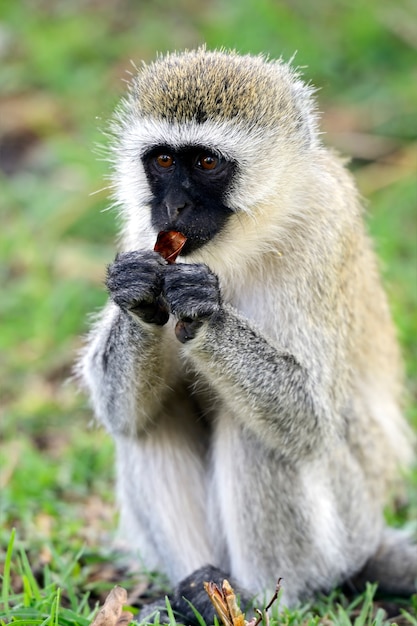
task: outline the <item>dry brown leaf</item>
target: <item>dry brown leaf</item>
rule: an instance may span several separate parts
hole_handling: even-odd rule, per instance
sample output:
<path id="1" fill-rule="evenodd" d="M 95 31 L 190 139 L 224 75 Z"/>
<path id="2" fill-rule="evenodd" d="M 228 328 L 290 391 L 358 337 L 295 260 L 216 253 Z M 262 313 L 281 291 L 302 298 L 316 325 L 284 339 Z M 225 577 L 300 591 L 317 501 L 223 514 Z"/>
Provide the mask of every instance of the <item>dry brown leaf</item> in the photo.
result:
<path id="1" fill-rule="evenodd" d="M 277 600 L 281 586 L 281 577 L 277 583 L 276 589 L 270 601 L 263 611 L 255 609 L 257 616 L 248 621 L 245 619 L 245 615 L 238 606 L 235 593 L 229 582 L 226 580 L 223 581 L 221 589 L 212 581 L 203 583 L 206 592 L 224 626 L 258 626 L 263 619 L 268 626 L 269 622 L 268 611 L 275 602 Z"/>
<path id="2" fill-rule="evenodd" d="M 224 579 L 222 589 L 226 602 L 227 606 L 232 622 L 233 626 L 245 626 L 245 617 L 237 603 L 236 596 L 233 589 L 228 581 Z"/>
<path id="3" fill-rule="evenodd" d="M 115 586 L 108 595 L 103 606 L 99 611 L 90 626 L 122 626 L 128 624 L 133 619 L 133 615 L 129 612 L 123 610 L 123 605 L 125 605 L 127 601 L 127 593 L 125 589 L 119 586 Z"/>
<path id="4" fill-rule="evenodd" d="M 223 592 L 214 582 L 210 581 L 211 582 L 204 582 L 204 588 L 209 597 L 209 598 L 213 605 L 224 626 L 232 626 L 232 620 L 229 611 L 227 603 L 224 596 Z"/>
<path id="5" fill-rule="evenodd" d="M 221 589 L 213 582 L 204 582 L 204 588 L 208 595 L 216 611 L 224 625 L 225 626 L 245 626 L 245 617 L 237 603 L 236 596 L 233 589 L 228 581 L 224 579 Z"/>
<path id="6" fill-rule="evenodd" d="M 127 611 L 122 613 L 122 614 L 116 623 L 116 626 L 124 626 L 129 624 L 133 619 L 133 614 Z"/>

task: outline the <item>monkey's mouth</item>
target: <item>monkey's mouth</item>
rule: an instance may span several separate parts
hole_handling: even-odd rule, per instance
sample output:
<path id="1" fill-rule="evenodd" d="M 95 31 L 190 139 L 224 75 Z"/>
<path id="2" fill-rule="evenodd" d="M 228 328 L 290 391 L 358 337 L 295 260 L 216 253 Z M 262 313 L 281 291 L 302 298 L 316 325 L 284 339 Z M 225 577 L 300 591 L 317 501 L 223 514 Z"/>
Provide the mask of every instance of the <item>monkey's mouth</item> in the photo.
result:
<path id="1" fill-rule="evenodd" d="M 210 241 L 211 237 L 199 238 L 193 237 L 195 238 L 187 238 L 187 239 L 181 251 L 181 256 L 186 256 L 199 249 L 203 246 Z"/>
<path id="2" fill-rule="evenodd" d="M 163 230 L 159 231 L 154 248 L 155 252 L 157 252 L 169 263 L 174 263 L 179 255 L 186 256 L 199 249 L 212 238 L 209 236 L 197 236 L 194 234 L 190 237 L 180 231 L 172 229 L 173 230 Z"/>

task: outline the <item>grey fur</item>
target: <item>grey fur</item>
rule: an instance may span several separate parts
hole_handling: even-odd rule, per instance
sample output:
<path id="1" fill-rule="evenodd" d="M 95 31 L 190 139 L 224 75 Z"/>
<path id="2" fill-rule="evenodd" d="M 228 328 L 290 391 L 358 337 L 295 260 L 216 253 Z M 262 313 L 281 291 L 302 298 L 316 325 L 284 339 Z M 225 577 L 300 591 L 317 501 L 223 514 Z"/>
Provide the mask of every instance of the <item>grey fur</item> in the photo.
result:
<path id="1" fill-rule="evenodd" d="M 127 299 L 110 280 L 112 299 L 92 330 L 80 365 L 81 376 L 90 394 L 95 413 L 116 440 L 121 536 L 132 553 L 138 552 L 147 567 L 165 571 L 174 585 L 208 562 L 225 570 L 253 594 L 272 591 L 279 576 L 283 577 L 283 603 L 290 605 L 355 576 L 378 580 L 384 588 L 406 593 L 417 588 L 417 548 L 394 531 L 386 531 L 382 512 L 394 489 L 400 488 L 400 468 L 413 460 L 413 437 L 400 411 L 401 367 L 395 335 L 370 244 L 363 227 L 362 212 L 353 182 L 338 157 L 320 145 L 311 91 L 285 63 L 202 50 L 161 58 L 140 72 L 115 124 L 114 165 L 115 197 L 123 217 L 122 251 L 134 256 L 137 269 L 129 274 L 127 256 L 117 260 L 123 288 L 129 283 Z M 203 145 L 237 161 L 238 171 L 227 202 L 236 213 L 214 239 L 173 266 L 159 265 L 160 277 L 146 288 L 152 302 L 161 297 L 171 314 L 159 323 L 134 310 L 138 292 L 144 293 L 143 267 L 149 260 L 156 237 L 149 215 L 149 190 L 139 156 L 156 145 Z M 227 103 L 233 96 L 233 107 L 220 106 L 224 77 L 236 77 L 228 83 Z M 198 320 L 186 336 L 173 330 L 178 321 L 187 327 L 189 320 Z M 250 77 L 250 89 L 241 88 L 245 69 Z"/>

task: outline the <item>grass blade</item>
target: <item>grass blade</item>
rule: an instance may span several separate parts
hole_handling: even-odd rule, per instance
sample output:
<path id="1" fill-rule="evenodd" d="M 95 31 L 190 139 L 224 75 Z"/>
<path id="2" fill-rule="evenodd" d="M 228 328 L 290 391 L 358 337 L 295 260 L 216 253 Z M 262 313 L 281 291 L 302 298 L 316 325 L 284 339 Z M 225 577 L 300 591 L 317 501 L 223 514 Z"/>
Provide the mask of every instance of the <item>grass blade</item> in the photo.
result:
<path id="1" fill-rule="evenodd" d="M 4 609 L 6 616 L 9 616 L 10 614 L 9 596 L 11 587 L 10 582 L 10 577 L 12 557 L 15 538 L 16 534 L 16 531 L 13 527 L 7 549 L 4 567 L 3 581 L 2 598 Z"/>
<path id="2" fill-rule="evenodd" d="M 25 550 L 21 547 L 20 553 L 22 572 L 22 576 L 25 579 L 28 593 L 37 601 L 41 601 L 41 595 L 39 586 L 34 576 Z"/>

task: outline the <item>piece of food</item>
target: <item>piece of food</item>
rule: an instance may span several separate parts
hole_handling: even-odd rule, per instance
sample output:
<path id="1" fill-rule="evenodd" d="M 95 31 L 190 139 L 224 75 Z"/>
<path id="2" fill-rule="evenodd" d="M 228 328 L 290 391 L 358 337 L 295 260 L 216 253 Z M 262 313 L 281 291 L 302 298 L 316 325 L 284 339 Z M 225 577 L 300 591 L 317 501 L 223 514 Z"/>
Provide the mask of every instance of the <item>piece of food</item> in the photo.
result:
<path id="1" fill-rule="evenodd" d="M 179 255 L 188 238 L 178 231 L 162 231 L 158 233 L 157 240 L 154 247 L 154 251 L 158 252 L 169 263 L 174 263 L 178 255 Z"/>

